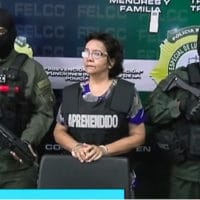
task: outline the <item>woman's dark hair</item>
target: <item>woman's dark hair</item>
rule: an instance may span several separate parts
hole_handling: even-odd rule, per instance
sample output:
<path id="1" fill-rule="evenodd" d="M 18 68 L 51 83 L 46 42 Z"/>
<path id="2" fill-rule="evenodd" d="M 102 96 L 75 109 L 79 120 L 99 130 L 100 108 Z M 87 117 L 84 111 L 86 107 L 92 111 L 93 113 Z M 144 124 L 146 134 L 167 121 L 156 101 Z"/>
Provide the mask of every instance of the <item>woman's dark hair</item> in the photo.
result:
<path id="1" fill-rule="evenodd" d="M 100 41 L 105 45 L 107 53 L 108 53 L 108 59 L 114 59 L 115 61 L 114 65 L 112 67 L 109 72 L 109 78 L 114 78 L 119 75 L 119 74 L 123 72 L 123 64 L 122 66 L 123 60 L 123 48 L 119 41 L 110 34 L 109 33 L 95 32 L 90 34 L 89 35 L 85 41 L 86 43 L 94 39 Z"/>

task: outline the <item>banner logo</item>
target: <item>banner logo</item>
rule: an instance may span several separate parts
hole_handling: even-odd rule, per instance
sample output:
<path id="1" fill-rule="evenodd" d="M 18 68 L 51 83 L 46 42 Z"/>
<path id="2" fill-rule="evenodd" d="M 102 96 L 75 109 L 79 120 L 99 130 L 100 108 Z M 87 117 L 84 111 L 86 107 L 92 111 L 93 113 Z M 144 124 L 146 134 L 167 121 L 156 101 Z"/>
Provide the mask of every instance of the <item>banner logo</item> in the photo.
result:
<path id="1" fill-rule="evenodd" d="M 160 46 L 160 56 L 159 60 L 157 64 L 150 74 L 150 76 L 154 79 L 156 83 L 158 83 L 163 79 L 170 73 L 179 67 L 184 66 L 186 67 L 189 63 L 199 62 L 199 58 L 197 52 L 197 35 L 199 28 L 199 26 L 191 26 L 189 27 L 185 27 L 180 29 L 176 29 L 170 30 L 167 33 L 167 37 L 164 41 Z"/>

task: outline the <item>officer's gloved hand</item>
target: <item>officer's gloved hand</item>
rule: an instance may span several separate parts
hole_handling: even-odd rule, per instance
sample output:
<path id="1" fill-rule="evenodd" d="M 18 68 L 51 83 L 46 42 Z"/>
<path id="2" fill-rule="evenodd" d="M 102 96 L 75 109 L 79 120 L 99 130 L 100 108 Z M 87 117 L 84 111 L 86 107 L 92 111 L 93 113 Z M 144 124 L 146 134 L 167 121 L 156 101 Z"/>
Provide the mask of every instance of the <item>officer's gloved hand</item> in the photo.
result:
<path id="1" fill-rule="evenodd" d="M 36 160 L 37 156 L 37 155 L 34 151 L 31 145 L 31 144 L 26 141 L 22 141 L 21 143 L 18 143 L 18 145 L 12 147 L 12 151 L 11 149 L 10 153 L 13 157 L 13 158 L 21 163 L 28 162 L 34 162 Z"/>
<path id="2" fill-rule="evenodd" d="M 187 120 L 194 122 L 200 122 L 200 99 L 197 98 L 193 96 L 191 97 L 186 99 L 180 102 L 180 110 L 183 114 Z"/>

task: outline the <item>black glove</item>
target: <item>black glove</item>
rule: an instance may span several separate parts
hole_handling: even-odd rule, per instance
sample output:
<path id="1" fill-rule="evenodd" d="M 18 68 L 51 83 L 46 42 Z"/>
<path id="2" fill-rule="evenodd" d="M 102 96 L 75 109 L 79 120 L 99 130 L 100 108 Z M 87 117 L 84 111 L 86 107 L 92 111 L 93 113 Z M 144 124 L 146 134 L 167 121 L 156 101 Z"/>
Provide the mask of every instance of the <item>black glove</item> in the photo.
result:
<path id="1" fill-rule="evenodd" d="M 186 100 L 180 102 L 180 111 L 182 112 L 186 119 L 194 122 L 200 122 L 200 99 L 197 98 L 193 96 L 190 96 L 192 97 L 186 99 Z"/>

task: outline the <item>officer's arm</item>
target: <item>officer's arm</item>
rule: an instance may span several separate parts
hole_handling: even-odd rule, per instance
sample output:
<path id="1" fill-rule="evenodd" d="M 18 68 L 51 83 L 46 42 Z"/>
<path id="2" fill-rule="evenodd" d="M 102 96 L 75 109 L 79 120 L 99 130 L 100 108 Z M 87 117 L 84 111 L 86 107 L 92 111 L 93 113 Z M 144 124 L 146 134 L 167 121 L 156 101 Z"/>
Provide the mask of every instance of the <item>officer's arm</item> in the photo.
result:
<path id="1" fill-rule="evenodd" d="M 167 81 L 167 79 L 162 81 L 161 81 L 157 87 L 152 93 L 149 98 L 145 111 L 147 118 L 147 123 L 158 124 L 163 124 L 168 123 L 172 121 L 180 115 L 180 111 L 179 106 L 180 102 L 179 102 L 178 98 L 170 96 L 170 95 L 163 91 L 163 87 L 164 87 Z"/>
<path id="2" fill-rule="evenodd" d="M 24 130 L 22 134 L 21 139 L 26 141 L 30 143 L 30 144 L 37 145 L 39 144 L 43 136 L 46 134 L 50 127 L 53 121 L 54 117 L 53 109 L 54 97 L 51 87 L 51 84 L 45 72 L 42 67 L 41 65 L 40 67 L 35 75 L 34 80 L 32 84 L 31 99 L 33 101 L 34 107 L 30 121 L 27 125 L 25 130 Z"/>

